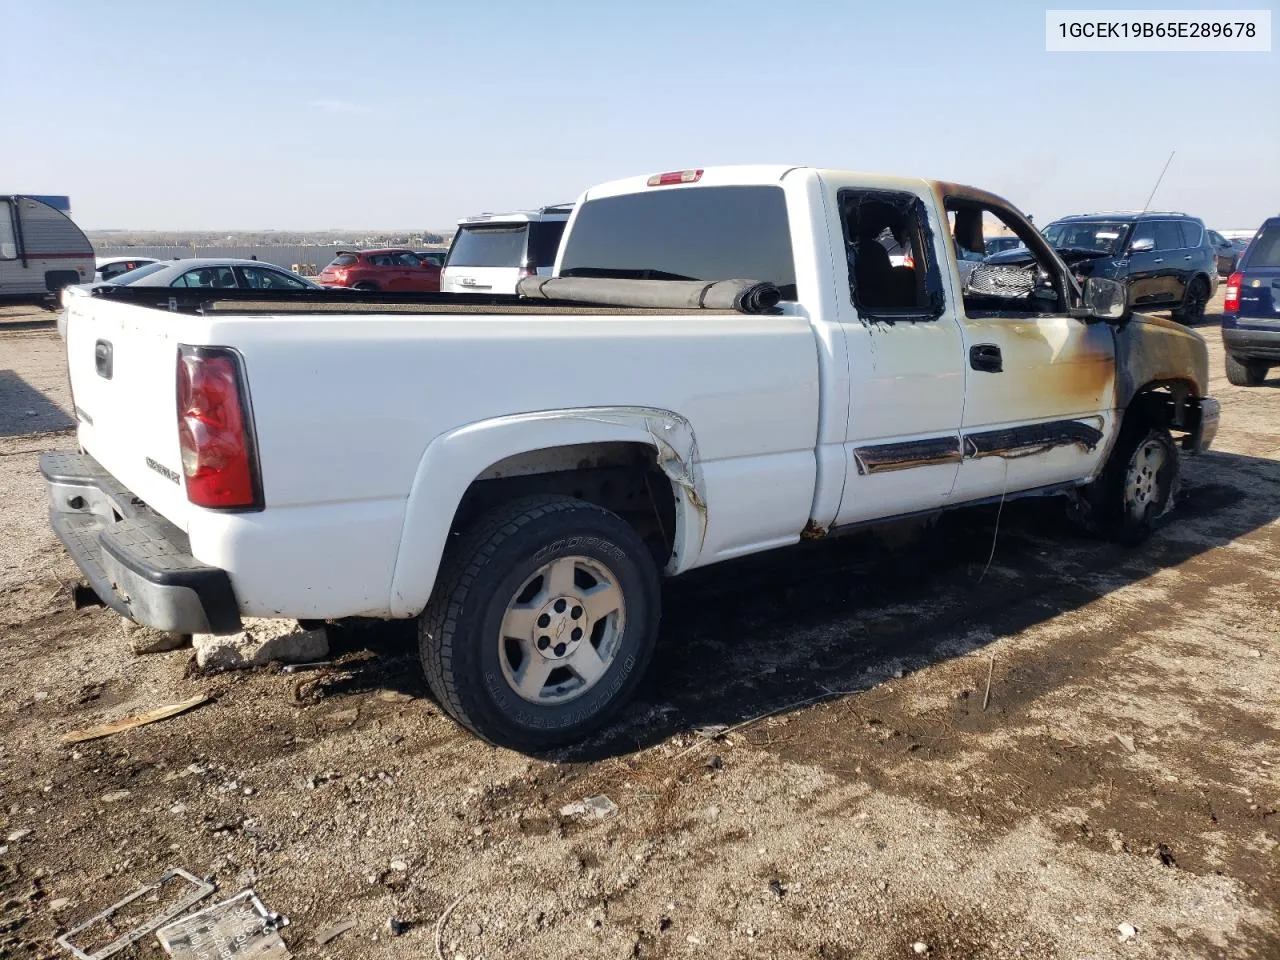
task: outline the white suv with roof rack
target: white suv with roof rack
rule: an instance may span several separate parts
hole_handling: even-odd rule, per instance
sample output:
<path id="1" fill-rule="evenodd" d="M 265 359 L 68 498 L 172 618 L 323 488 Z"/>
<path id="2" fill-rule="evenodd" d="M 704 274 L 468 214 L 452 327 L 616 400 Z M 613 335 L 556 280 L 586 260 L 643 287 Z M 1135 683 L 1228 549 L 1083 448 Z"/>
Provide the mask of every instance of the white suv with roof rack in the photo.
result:
<path id="1" fill-rule="evenodd" d="M 441 275 L 441 291 L 450 293 L 515 294 L 518 282 L 527 276 L 551 276 L 564 228 L 573 210 L 573 204 L 558 204 L 534 210 L 500 214 L 485 214 L 460 220 Z"/>

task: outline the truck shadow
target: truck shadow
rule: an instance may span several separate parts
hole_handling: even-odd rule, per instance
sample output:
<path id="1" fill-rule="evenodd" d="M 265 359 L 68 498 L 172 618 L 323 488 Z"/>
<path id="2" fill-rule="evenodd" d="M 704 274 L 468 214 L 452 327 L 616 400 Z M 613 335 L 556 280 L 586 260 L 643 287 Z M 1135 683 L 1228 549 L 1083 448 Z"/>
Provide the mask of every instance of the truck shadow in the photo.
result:
<path id="1" fill-rule="evenodd" d="M 27 383 L 14 370 L 0 369 L 0 437 L 10 437 L 66 429 L 74 426 L 73 420 L 39 390 Z"/>
<path id="2" fill-rule="evenodd" d="M 610 726 L 584 743 L 546 755 L 546 759 L 577 764 L 626 755 L 703 726 L 736 723 L 836 692 L 860 691 L 937 662 L 970 653 L 995 640 L 1086 606 L 1107 594 L 1263 528 L 1280 517 L 1280 461 L 1216 452 L 1185 462 L 1182 496 L 1160 531 L 1142 547 L 1128 548 L 1084 537 L 1067 520 L 1062 499 L 1032 499 L 950 512 L 916 541 L 891 547 L 872 535 L 813 542 L 713 566 L 665 583 L 662 627 L 654 660 L 632 703 Z M 335 631 L 336 646 L 351 653 L 361 648 L 374 654 L 329 688 L 331 695 L 390 688 L 416 697 L 429 696 L 416 656 L 416 622 L 347 621 Z"/>
<path id="3" fill-rule="evenodd" d="M 633 704 L 613 726 L 585 744 L 557 753 L 557 759 L 582 763 L 630 753 L 703 725 L 732 724 L 836 691 L 861 691 L 910 671 L 981 648 L 988 643 L 1085 606 L 1106 595 L 1266 526 L 1280 517 L 1280 461 L 1213 452 L 1186 465 L 1182 496 L 1160 532 L 1140 548 L 1127 548 L 1083 537 L 1068 522 L 1061 500 L 1027 500 L 1005 504 L 996 535 L 996 508 L 972 508 L 947 515 L 915 545 L 893 550 L 869 538 L 819 542 L 712 567 L 668 583 L 659 649 Z"/>

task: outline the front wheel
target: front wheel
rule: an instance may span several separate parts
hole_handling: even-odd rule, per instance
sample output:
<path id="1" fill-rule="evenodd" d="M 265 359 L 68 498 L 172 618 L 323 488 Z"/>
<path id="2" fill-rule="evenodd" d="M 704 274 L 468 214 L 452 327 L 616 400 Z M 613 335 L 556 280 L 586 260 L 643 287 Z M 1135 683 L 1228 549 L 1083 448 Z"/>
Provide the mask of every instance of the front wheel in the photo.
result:
<path id="1" fill-rule="evenodd" d="M 443 707 L 459 722 L 493 744 L 535 752 L 580 739 L 598 728 L 628 700 L 652 656 L 661 611 L 658 571 L 643 540 L 624 520 L 603 508 L 567 497 L 541 496 L 509 502 L 481 517 L 447 555 L 430 602 L 420 617 L 419 650 L 429 686 Z"/>
<path id="2" fill-rule="evenodd" d="M 1180 480 L 1180 465 L 1178 449 L 1167 429 L 1150 425 L 1139 420 L 1124 425 L 1108 460 L 1098 478 L 1075 493 L 1072 499 L 1072 516 L 1090 534 L 1130 545 L 1136 545 L 1150 536 L 1162 515 L 1172 506 Z"/>
<path id="3" fill-rule="evenodd" d="M 1263 383 L 1269 371 L 1269 366 L 1261 362 L 1240 360 L 1228 353 L 1225 358 L 1225 370 L 1228 381 L 1233 385 L 1242 386 L 1257 386 Z"/>

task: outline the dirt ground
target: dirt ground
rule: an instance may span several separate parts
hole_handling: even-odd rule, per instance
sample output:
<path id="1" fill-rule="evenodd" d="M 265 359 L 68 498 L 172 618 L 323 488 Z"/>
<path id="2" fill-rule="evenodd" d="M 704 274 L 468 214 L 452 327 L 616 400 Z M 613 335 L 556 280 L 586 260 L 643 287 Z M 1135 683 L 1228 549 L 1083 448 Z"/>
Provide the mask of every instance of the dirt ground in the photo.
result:
<path id="1" fill-rule="evenodd" d="M 414 655 L 412 623 L 345 623 L 332 628 L 340 666 L 323 672 L 196 675 L 189 650 L 134 657 L 109 611 L 70 609 L 76 571 L 47 527 L 38 453 L 73 445 L 61 351 L 48 314 L 0 313 L 0 957 L 64 957 L 52 938 L 175 865 L 215 879 L 227 894 L 251 881 L 266 905 L 291 919 L 282 936 L 299 958 L 435 958 L 457 958 L 702 957 L 943 958 L 1280 957 L 1280 663 L 1276 627 L 1280 588 L 1280 380 L 1249 390 L 1226 384 L 1215 309 L 1200 329 L 1212 346 L 1212 390 L 1224 406 L 1215 452 L 1184 463 L 1183 497 L 1159 535 L 1133 551 L 1076 536 L 1053 501 L 1006 504 L 989 570 L 996 511 L 984 508 L 950 515 L 923 544 L 892 552 L 858 539 L 818 543 L 707 570 L 667 585 L 660 652 L 635 704 L 600 738 L 556 756 L 532 758 L 487 746 L 453 725 L 429 699 Z M 213 702 L 165 722 L 73 747 L 61 734 L 203 693 Z M 594 822 L 560 814 L 561 806 L 600 793 L 617 803 L 616 816 Z M 695 732 L 701 725 L 738 723 L 778 710 L 715 741 Z M 345 919 L 356 926 L 323 947 L 316 934 Z M 131 956 L 161 956 L 151 936 Z"/>

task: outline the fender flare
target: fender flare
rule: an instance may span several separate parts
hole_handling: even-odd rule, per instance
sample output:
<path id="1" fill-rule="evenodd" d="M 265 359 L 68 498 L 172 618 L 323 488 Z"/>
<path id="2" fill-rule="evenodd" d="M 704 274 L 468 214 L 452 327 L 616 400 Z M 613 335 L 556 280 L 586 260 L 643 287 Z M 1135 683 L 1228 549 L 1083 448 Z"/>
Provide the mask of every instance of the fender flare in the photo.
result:
<path id="1" fill-rule="evenodd" d="M 654 449 L 656 464 L 672 482 L 676 519 L 674 547 L 666 572 L 672 575 L 694 565 L 706 534 L 707 508 L 695 434 L 689 420 L 671 411 L 649 407 L 607 406 L 563 409 L 510 415 L 475 422 L 442 434 L 429 443 L 420 460 L 409 493 L 391 584 L 389 607 L 392 617 L 415 617 L 428 603 L 459 503 L 472 483 L 493 465 L 509 457 L 569 445 L 608 442 L 641 443 Z"/>

